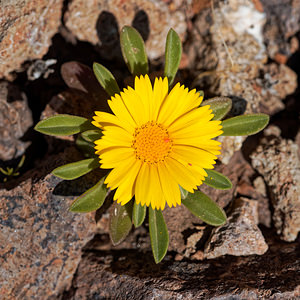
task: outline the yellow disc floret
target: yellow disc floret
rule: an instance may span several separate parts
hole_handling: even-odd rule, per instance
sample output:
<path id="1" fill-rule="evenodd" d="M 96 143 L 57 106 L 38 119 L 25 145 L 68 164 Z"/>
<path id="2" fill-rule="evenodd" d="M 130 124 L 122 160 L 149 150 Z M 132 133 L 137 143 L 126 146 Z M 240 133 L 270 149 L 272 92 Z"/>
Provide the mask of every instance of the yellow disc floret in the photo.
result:
<path id="1" fill-rule="evenodd" d="M 150 163 L 150 164 L 159 162 L 164 161 L 165 157 L 167 157 L 171 150 L 172 146 L 172 141 L 167 130 L 160 124 L 158 124 L 154 121 L 150 121 L 135 130 L 134 139 L 132 145 L 135 151 L 136 157 L 144 162 Z"/>

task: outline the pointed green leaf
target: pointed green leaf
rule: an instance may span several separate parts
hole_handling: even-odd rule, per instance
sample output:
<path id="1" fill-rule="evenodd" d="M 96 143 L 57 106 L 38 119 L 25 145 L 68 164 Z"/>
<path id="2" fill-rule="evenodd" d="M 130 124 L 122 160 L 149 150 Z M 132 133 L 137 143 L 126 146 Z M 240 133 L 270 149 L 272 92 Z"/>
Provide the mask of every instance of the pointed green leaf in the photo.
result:
<path id="1" fill-rule="evenodd" d="M 232 101 L 230 98 L 224 97 L 216 97 L 212 98 L 202 102 L 201 106 L 210 105 L 210 109 L 212 109 L 212 113 L 214 114 L 213 120 L 220 120 L 226 116 L 227 114 L 231 109 L 232 105 Z"/>
<path id="2" fill-rule="evenodd" d="M 88 159 L 87 159 L 71 163 L 61 166 L 57 168 L 52 171 L 52 174 L 60 178 L 67 180 L 72 180 L 84 175 L 100 166 L 99 165 L 98 159 L 94 158 L 90 158 Z"/>
<path id="3" fill-rule="evenodd" d="M 136 228 L 140 226 L 141 226 L 144 221 L 146 214 L 146 205 L 142 206 L 141 204 L 136 204 L 136 203 L 134 200 L 133 209 L 132 220 L 134 225 Z"/>
<path id="4" fill-rule="evenodd" d="M 204 182 L 203 183 L 214 188 L 224 190 L 230 189 L 232 188 L 232 184 L 229 178 L 222 174 L 216 171 L 212 170 L 205 169 L 205 172 L 206 170 L 208 176 L 206 177 Z"/>
<path id="5" fill-rule="evenodd" d="M 182 45 L 179 37 L 177 33 L 172 29 L 170 29 L 167 36 L 165 50 L 165 61 L 164 76 L 168 77 L 169 87 L 173 82 L 175 77 L 180 63 L 182 51 Z"/>
<path id="6" fill-rule="evenodd" d="M 161 210 L 151 209 L 153 208 L 149 207 L 149 227 L 151 243 L 152 250 L 155 262 L 158 263 L 163 259 L 167 252 L 169 241 L 169 236 L 166 224 Z"/>
<path id="7" fill-rule="evenodd" d="M 226 221 L 226 215 L 222 208 L 221 208 L 205 194 L 199 191 L 195 191 L 194 193 L 189 193 L 187 198 L 182 200 L 182 203 L 196 216 L 208 224 L 212 225 L 217 226 L 223 225 Z"/>
<path id="8" fill-rule="evenodd" d="M 107 192 L 107 188 L 104 184 L 104 178 L 102 178 L 99 182 L 76 199 L 72 204 L 70 208 L 70 211 L 75 212 L 79 212 L 81 213 L 94 211 L 100 208 L 102 205 L 106 197 Z"/>
<path id="9" fill-rule="evenodd" d="M 102 65 L 98 63 L 94 63 L 93 66 L 93 70 L 96 77 L 99 82 L 103 88 L 107 93 L 110 97 L 120 93 L 120 90 L 118 85 L 112 73 L 106 68 Z"/>
<path id="10" fill-rule="evenodd" d="M 181 187 L 182 186 L 179 186 L 181 194 L 181 199 L 185 199 L 188 195 L 189 192 Z"/>
<path id="11" fill-rule="evenodd" d="M 76 140 L 76 145 L 81 152 L 82 152 L 85 157 L 90 157 L 94 158 L 98 157 L 95 153 L 96 150 L 94 149 L 95 145 L 94 143 L 86 141 L 81 135 L 79 135 Z"/>
<path id="12" fill-rule="evenodd" d="M 222 135 L 225 136 L 238 136 L 251 135 L 255 134 L 265 128 L 269 121 L 269 116 L 265 114 L 251 114 L 249 115 L 244 115 L 238 116 L 231 118 L 222 121 L 223 131 Z"/>
<path id="13" fill-rule="evenodd" d="M 87 130 L 89 131 L 85 131 L 81 133 L 82 138 L 86 141 L 89 142 L 93 143 L 96 140 L 100 139 L 102 136 L 102 132 L 99 130 Z"/>
<path id="14" fill-rule="evenodd" d="M 113 244 L 113 245 L 117 245 L 121 243 L 126 237 L 129 233 L 131 229 L 132 225 L 132 201 L 123 206 L 115 201 L 114 202 L 111 211 L 110 216 L 109 231 L 111 240 Z"/>
<path id="15" fill-rule="evenodd" d="M 148 74 L 148 61 L 145 49 L 144 41 L 138 31 L 132 27 L 126 26 L 122 28 L 120 36 L 120 41 L 122 53 L 125 63 L 126 63 L 131 74 L 135 76 Z"/>
<path id="16" fill-rule="evenodd" d="M 89 120 L 85 118 L 77 116 L 70 115 L 64 114 L 59 114 L 54 116 L 53 116 L 39 122 L 34 128 L 35 130 L 44 134 L 58 136 L 72 135 L 80 132 L 86 130 L 90 129 L 94 127 Z"/>

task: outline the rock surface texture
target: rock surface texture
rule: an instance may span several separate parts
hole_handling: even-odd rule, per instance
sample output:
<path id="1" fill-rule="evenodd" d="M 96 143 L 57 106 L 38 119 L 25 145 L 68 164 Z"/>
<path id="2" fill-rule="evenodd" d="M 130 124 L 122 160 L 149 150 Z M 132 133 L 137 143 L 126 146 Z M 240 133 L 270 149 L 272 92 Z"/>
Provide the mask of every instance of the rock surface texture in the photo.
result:
<path id="1" fill-rule="evenodd" d="M 65 183 L 52 175 L 43 176 L 44 171 L 42 167 L 37 173 L 29 174 L 31 178 L 26 180 L 11 190 L 2 189 L 0 199 L 0 283 L 0 299 L 57 299 L 58 295 L 71 286 L 73 275 L 81 258 L 82 247 L 93 237 L 96 227 L 93 214 L 74 214 L 67 209 L 74 198 L 70 196 L 66 188 L 58 188 Z M 85 185 L 81 182 L 77 186 Z M 52 161 L 59 161 L 52 158 Z"/>
<path id="2" fill-rule="evenodd" d="M 63 0 L 42 0 L 38 1 L 24 0 L 19 0 L 13 1 L 5 0 L 1 1 L 0 14 L 0 77 L 9 77 L 9 73 L 20 68 L 25 61 L 40 58 L 47 52 L 50 45 L 52 36 L 56 33 L 60 22 Z"/>
<path id="3" fill-rule="evenodd" d="M 70 300 L 97 299 L 149 299 L 212 299 L 216 300 L 243 299 L 298 299 L 300 295 L 300 279 L 298 275 L 300 270 L 299 257 L 299 243 L 287 244 L 282 242 L 271 245 L 270 250 L 262 256 L 255 255 L 243 258 L 230 256 L 222 258 L 200 262 L 182 261 L 176 262 L 168 255 L 164 261 L 157 265 L 153 261 L 150 252 L 142 253 L 136 250 L 87 252 L 83 257 L 73 281 L 73 289 L 64 295 L 64 299 Z"/>
<path id="4" fill-rule="evenodd" d="M 6 161 L 23 155 L 29 143 L 21 141 L 20 139 L 33 124 L 31 112 L 28 106 L 26 95 L 20 91 L 18 87 L 7 82 L 0 82 L 0 160 Z"/>
<path id="5" fill-rule="evenodd" d="M 251 0 L 230 0 L 225 2 L 220 2 L 214 8 L 213 13 L 211 8 L 201 11 L 196 18 L 192 31 L 193 43 L 187 54 L 193 64 L 196 59 L 197 66 L 202 72 L 195 75 L 194 86 L 200 89 L 204 86 L 208 86 L 208 93 L 231 97 L 233 102 L 233 108 L 228 116 L 233 116 L 245 113 L 255 113 L 262 112 L 273 114 L 285 108 L 282 101 L 286 96 L 294 92 L 297 86 L 297 76 L 288 66 L 264 66 L 267 62 L 267 52 L 264 45 L 263 27 L 266 21 L 266 14 L 258 9 Z M 245 137 L 227 137 L 218 137 L 223 145 L 220 160 L 227 165 L 234 152 L 241 149 Z M 211 26 L 207 27 L 209 21 Z"/>
<path id="6" fill-rule="evenodd" d="M 252 155 L 252 164 L 263 177 L 268 187 L 272 201 L 273 209 L 274 207 L 273 220 L 277 231 L 285 241 L 295 241 L 300 230 L 300 162 L 297 151 L 298 151 L 298 146 L 290 140 L 286 140 L 279 137 L 272 136 L 268 136 L 263 139 L 261 144 Z"/>
<path id="7" fill-rule="evenodd" d="M 204 253 L 204 257 L 210 259 L 219 257 L 225 255 L 231 255 L 240 256 L 256 254 L 261 255 L 267 251 L 268 247 L 260 230 L 257 225 L 258 223 L 258 202 L 244 198 L 240 198 L 235 201 L 232 213 L 229 216 L 226 224 L 213 230 L 210 238 L 207 243 Z"/>
<path id="8" fill-rule="evenodd" d="M 165 41 L 168 32 L 171 27 L 178 33 L 182 40 L 184 39 L 187 27 L 185 21 L 185 16 L 183 12 L 179 10 L 171 11 L 164 1 L 154 0 L 149 1 L 143 0 L 131 0 L 127 1 L 119 0 L 74 0 L 69 5 L 67 13 L 65 15 L 65 23 L 67 27 L 79 40 L 88 41 L 93 44 L 100 46 L 101 54 L 108 59 L 112 59 L 120 56 L 119 36 L 119 32 L 124 25 L 131 25 L 139 31 L 146 42 L 146 50 L 149 58 L 154 59 L 164 55 Z M 77 22 L 80 17 L 81 22 Z"/>

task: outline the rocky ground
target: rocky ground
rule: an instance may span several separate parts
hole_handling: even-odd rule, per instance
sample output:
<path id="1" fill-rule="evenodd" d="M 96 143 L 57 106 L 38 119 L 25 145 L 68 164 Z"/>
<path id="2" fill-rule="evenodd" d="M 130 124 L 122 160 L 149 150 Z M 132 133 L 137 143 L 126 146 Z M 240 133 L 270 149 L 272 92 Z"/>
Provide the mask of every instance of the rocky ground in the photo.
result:
<path id="1" fill-rule="evenodd" d="M 299 85 L 300 63 L 300 2 L 296 0 L 233 0 L 213 2 L 209 0 L 152 0 L 148 1 L 96 0 L 10 1 L 0 1 L 0 134 L 0 168 L 16 167 L 24 154 L 25 162 L 16 176 L 0 175 L 0 299 L 258 299 L 300 299 L 300 253 L 299 249 L 300 213 L 300 92 Z M 94 109 L 100 109 L 106 98 L 104 91 L 94 88 L 96 83 L 89 68 L 95 60 L 109 68 L 123 87 L 130 78 L 120 54 L 119 31 L 123 25 L 131 25 L 138 29 L 145 40 L 152 73 L 162 69 L 165 38 L 170 26 L 177 31 L 184 44 L 178 79 L 190 87 L 204 90 L 206 97 L 219 95 L 232 97 L 233 103 L 232 116 L 242 113 L 264 112 L 271 116 L 270 125 L 259 135 L 246 138 L 222 137 L 223 151 L 216 168 L 232 180 L 233 188 L 228 192 L 199 187 L 227 211 L 228 221 L 223 227 L 213 228 L 202 223 L 182 207 L 166 209 L 164 215 L 169 229 L 170 241 L 168 254 L 160 264 L 156 265 L 152 257 L 147 224 L 132 232 L 122 244 L 113 247 L 108 236 L 108 215 L 111 199 L 96 213 L 76 214 L 67 211 L 70 203 L 97 180 L 97 170 L 74 182 L 65 182 L 50 174 L 58 165 L 82 158 L 71 138 L 61 139 L 45 137 L 33 131 L 33 126 L 42 118 L 58 113 L 69 113 L 90 117 Z M 102 104 L 95 103 L 101 98 Z"/>

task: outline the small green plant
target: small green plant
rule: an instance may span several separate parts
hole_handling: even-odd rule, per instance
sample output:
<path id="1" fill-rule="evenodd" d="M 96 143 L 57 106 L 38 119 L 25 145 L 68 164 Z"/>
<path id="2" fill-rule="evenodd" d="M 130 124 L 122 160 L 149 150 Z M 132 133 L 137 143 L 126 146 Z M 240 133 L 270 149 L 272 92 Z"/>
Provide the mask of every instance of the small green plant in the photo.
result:
<path id="1" fill-rule="evenodd" d="M 108 104 L 112 112 L 96 111 L 92 121 L 82 117 L 67 115 L 57 115 L 41 121 L 34 127 L 37 131 L 50 135 L 70 135 L 77 134 L 76 145 L 85 152 L 86 159 L 61 166 L 52 171 L 54 175 L 66 180 L 76 179 L 99 167 L 107 170 L 107 174 L 95 185 L 74 201 L 70 208 L 72 212 L 88 212 L 96 210 L 102 206 L 107 195 L 107 188 L 114 191 L 114 201 L 110 219 L 110 237 L 114 245 L 123 241 L 133 226 L 138 227 L 143 224 L 148 210 L 151 245 L 155 262 L 159 263 L 167 252 L 169 237 L 163 214 L 166 203 L 170 207 L 182 204 L 195 215 L 208 224 L 218 227 L 226 222 L 226 213 L 218 205 L 198 188 L 202 183 L 218 189 L 228 190 L 233 186 L 227 177 L 213 169 L 217 157 L 220 153 L 221 145 L 215 138 L 221 135 L 249 135 L 257 133 L 267 125 L 269 118 L 266 114 L 243 115 L 225 119 L 232 106 L 231 100 L 223 96 L 203 101 L 203 91 L 190 90 L 179 83 L 173 85 L 181 57 L 182 47 L 177 33 L 171 29 L 166 40 L 164 78 L 155 78 L 154 83 L 150 81 L 148 74 L 148 61 L 143 40 L 140 35 L 134 28 L 126 26 L 121 30 L 120 38 L 122 54 L 130 72 L 135 78 L 134 88 L 128 87 L 121 91 L 112 73 L 100 64 L 94 62 L 93 71 L 100 84 L 109 96 Z"/>
<path id="2" fill-rule="evenodd" d="M 25 160 L 25 155 L 23 155 L 20 160 L 16 168 L 7 167 L 6 170 L 0 167 L 0 172 L 5 176 L 3 180 L 3 182 L 7 182 L 9 180 L 13 177 L 16 177 L 20 175 L 20 173 L 19 171 L 23 165 Z"/>

